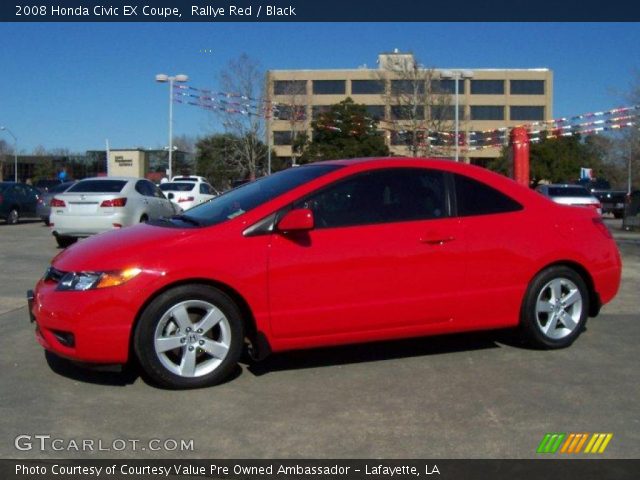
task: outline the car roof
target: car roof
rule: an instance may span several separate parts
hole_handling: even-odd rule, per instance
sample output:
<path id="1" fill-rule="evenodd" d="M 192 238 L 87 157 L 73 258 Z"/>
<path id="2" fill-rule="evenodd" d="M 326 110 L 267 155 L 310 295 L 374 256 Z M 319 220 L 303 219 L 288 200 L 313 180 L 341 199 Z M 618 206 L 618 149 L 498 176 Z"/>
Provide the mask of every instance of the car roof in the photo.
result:
<path id="1" fill-rule="evenodd" d="M 118 180 L 123 181 L 142 180 L 146 180 L 146 179 L 138 177 L 116 176 L 108 176 L 106 177 L 93 177 L 85 178 L 81 180 L 79 180 L 80 182 L 87 181 L 93 181 L 100 180 L 98 181 Z"/>

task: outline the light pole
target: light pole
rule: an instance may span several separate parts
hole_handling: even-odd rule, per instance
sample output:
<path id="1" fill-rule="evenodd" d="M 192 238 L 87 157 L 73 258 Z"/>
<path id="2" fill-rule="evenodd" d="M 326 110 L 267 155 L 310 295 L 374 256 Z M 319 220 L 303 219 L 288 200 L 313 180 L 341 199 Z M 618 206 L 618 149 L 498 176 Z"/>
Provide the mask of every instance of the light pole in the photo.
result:
<path id="1" fill-rule="evenodd" d="M 441 79 L 453 79 L 455 82 L 455 149 L 455 161 L 459 162 L 459 86 L 458 84 L 459 80 L 473 77 L 473 72 L 468 70 L 458 71 L 451 71 L 447 70 L 441 72 Z"/>
<path id="2" fill-rule="evenodd" d="M 17 162 L 18 153 L 17 138 L 8 128 L 4 126 L 0 126 L 0 130 L 2 131 L 6 131 L 8 133 L 13 137 L 14 141 L 14 180 L 16 184 L 18 181 L 18 160 Z"/>
<path id="3" fill-rule="evenodd" d="M 173 76 L 169 76 L 165 74 L 157 74 L 154 79 L 160 83 L 169 82 L 169 143 L 168 166 L 168 178 L 170 182 L 172 175 L 172 163 L 173 141 L 173 86 L 175 82 L 184 82 L 188 81 L 188 75 L 180 74 Z"/>

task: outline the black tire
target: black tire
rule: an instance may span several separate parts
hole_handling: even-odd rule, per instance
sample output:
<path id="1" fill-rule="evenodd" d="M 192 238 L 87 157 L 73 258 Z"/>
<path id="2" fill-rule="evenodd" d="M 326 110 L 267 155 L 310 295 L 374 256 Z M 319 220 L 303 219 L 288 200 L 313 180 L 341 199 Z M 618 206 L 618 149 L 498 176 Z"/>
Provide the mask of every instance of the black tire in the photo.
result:
<path id="1" fill-rule="evenodd" d="M 77 242 L 78 238 L 74 237 L 57 235 L 55 236 L 57 244 L 61 248 L 66 248 L 73 244 Z"/>
<path id="2" fill-rule="evenodd" d="M 143 214 L 140 219 L 139 222 L 140 223 L 144 223 L 148 221 L 149 219 L 147 215 L 145 214 Z"/>
<path id="3" fill-rule="evenodd" d="M 18 208 L 12 207 L 7 215 L 6 219 L 6 223 L 10 225 L 15 225 L 19 223 L 20 219 L 19 213 L 17 209 Z"/>
<path id="4" fill-rule="evenodd" d="M 624 215 L 624 212 L 614 211 L 613 214 L 615 219 L 622 219 Z"/>
<path id="5" fill-rule="evenodd" d="M 177 287 L 164 292 L 152 301 L 144 310 L 135 329 L 134 338 L 134 350 L 140 365 L 151 380 L 160 386 L 172 389 L 199 388 L 218 384 L 227 379 L 236 367 L 242 353 L 244 342 L 244 330 L 242 316 L 236 304 L 223 292 L 215 288 L 203 285 L 192 284 Z M 202 331 L 196 328 L 208 312 L 213 314 L 211 318 L 221 317 L 214 326 L 206 328 Z M 160 353 L 155 342 L 158 337 L 162 341 L 169 341 L 177 346 Z M 193 358 L 193 370 L 182 366 L 188 363 L 187 358 Z M 220 349 L 215 355 L 205 350 L 213 346 Z M 187 313 L 179 322 L 181 308 Z"/>
<path id="6" fill-rule="evenodd" d="M 521 310 L 520 329 L 525 341 L 534 348 L 549 349 L 558 349 L 570 346 L 585 328 L 588 316 L 589 306 L 589 291 L 582 277 L 573 269 L 563 266 L 555 266 L 546 269 L 539 273 L 531 282 L 526 292 Z M 556 300 L 556 292 L 560 292 L 560 302 Z"/>

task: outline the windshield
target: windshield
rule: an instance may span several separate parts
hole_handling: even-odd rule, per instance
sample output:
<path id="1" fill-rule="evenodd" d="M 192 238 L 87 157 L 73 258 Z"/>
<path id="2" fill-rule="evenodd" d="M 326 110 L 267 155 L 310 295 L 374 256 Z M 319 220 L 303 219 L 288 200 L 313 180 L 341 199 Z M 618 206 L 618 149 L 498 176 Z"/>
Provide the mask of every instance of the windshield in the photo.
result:
<path id="1" fill-rule="evenodd" d="M 340 168 L 340 165 L 331 165 L 313 164 L 313 165 L 291 168 L 259 179 L 227 192 L 206 203 L 200 205 L 188 210 L 188 214 L 184 215 L 204 226 L 215 225 L 236 217 L 257 207 L 307 182 Z"/>

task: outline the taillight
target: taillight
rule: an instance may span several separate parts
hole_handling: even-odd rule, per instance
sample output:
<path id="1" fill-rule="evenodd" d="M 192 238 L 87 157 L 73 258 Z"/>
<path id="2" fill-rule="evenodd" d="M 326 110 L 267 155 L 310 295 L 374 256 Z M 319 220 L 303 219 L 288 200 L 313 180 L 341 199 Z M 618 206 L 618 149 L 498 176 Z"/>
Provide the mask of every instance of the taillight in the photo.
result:
<path id="1" fill-rule="evenodd" d="M 118 198 L 109 200 L 105 200 L 101 203 L 100 207 L 123 207 L 126 205 L 127 199 L 126 197 L 121 197 L 123 198 Z"/>
<path id="2" fill-rule="evenodd" d="M 608 238 L 611 239 L 613 238 L 608 228 L 605 224 L 602 218 L 598 217 L 593 217 L 592 221 L 595 227 Z"/>
<path id="3" fill-rule="evenodd" d="M 60 207 L 66 207 L 66 203 L 62 200 L 57 198 L 53 198 L 50 203 L 50 206 L 55 208 Z"/>
<path id="4" fill-rule="evenodd" d="M 194 197 L 182 197 L 178 199 L 179 204 L 181 202 L 187 202 L 194 201 Z"/>

